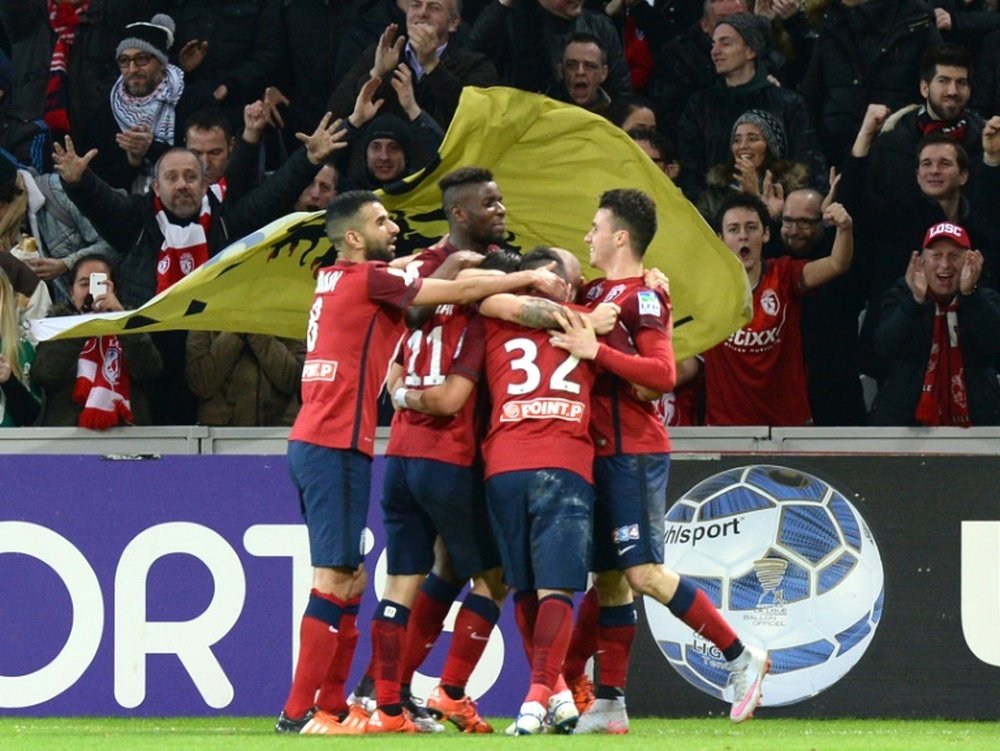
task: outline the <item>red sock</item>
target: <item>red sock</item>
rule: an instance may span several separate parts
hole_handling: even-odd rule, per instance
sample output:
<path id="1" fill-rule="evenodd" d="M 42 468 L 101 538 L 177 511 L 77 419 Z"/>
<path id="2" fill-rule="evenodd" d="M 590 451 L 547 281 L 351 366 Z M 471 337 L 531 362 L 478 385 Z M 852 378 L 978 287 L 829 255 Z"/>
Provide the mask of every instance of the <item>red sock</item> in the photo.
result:
<path id="1" fill-rule="evenodd" d="M 545 686 L 551 694 L 561 672 L 573 627 L 573 615 L 572 602 L 569 598 L 559 595 L 549 595 L 540 601 L 533 637 L 534 656 L 532 662 L 531 683 L 535 692 L 534 686 Z"/>
<path id="2" fill-rule="evenodd" d="M 340 714 L 348 709 L 345 692 L 345 685 L 353 662 L 353 658 L 359 637 L 359 632 L 356 626 L 356 620 L 361 597 L 347 601 L 347 609 L 341 617 L 339 626 L 337 647 L 320 690 L 316 703 L 318 708 L 332 714 Z"/>
<path id="3" fill-rule="evenodd" d="M 400 704 L 400 677 L 402 670 L 402 659 L 406 636 L 406 631 L 409 609 L 391 601 L 383 600 L 379 605 L 372 622 L 372 640 L 376 697 L 376 704 L 381 707 Z"/>
<path id="4" fill-rule="evenodd" d="M 444 621 L 455 599 L 462 589 L 462 585 L 452 585 L 433 574 L 429 574 L 412 607 L 406 638 L 401 683 L 408 684 L 412 682 L 412 676 L 426 658 L 443 629 Z"/>
<path id="5" fill-rule="evenodd" d="M 571 681 L 584 675 L 587 661 L 598 651 L 598 634 L 597 630 L 599 607 L 596 589 L 592 587 L 586 593 L 579 605 L 569 647 L 564 665 L 563 672 L 566 679 Z"/>
<path id="6" fill-rule="evenodd" d="M 493 628 L 501 612 L 494 601 L 486 597 L 470 594 L 466 599 L 457 616 L 448 656 L 440 678 L 441 685 L 464 689 L 486 646 Z"/>
<path id="7" fill-rule="evenodd" d="M 676 593 L 668 606 L 671 611 L 693 630 L 714 644 L 723 653 L 739 639 L 736 634 L 703 590 L 699 589 L 685 577 L 681 577 L 681 582 Z"/>
<path id="8" fill-rule="evenodd" d="M 533 663 L 533 634 L 538 612 L 539 603 L 536 592 L 530 591 L 519 591 L 514 595 L 515 613 L 515 619 L 517 627 L 522 639 L 522 643 L 529 665 Z"/>
<path id="9" fill-rule="evenodd" d="M 315 704 L 316 694 L 322 683 L 335 654 L 338 641 L 337 629 L 346 604 L 331 595 L 323 594 L 314 589 L 311 593 L 307 607 L 300 624 L 300 647 L 292 684 L 284 709 L 286 716 L 293 718 L 301 717 Z"/>
<path id="10" fill-rule="evenodd" d="M 624 689 L 626 683 L 631 649 L 636 630 L 636 613 L 634 604 L 630 603 L 626 605 L 600 608 L 598 623 L 598 661 L 600 686 L 604 686 Z"/>

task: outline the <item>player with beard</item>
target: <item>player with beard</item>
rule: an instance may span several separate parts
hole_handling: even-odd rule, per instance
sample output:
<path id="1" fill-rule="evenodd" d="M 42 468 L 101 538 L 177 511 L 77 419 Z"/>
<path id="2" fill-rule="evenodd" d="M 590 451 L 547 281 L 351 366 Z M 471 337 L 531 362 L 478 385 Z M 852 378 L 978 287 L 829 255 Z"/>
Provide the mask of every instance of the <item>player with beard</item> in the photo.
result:
<path id="1" fill-rule="evenodd" d="M 753 318 L 748 324 L 704 354 L 706 383 L 706 425 L 744 425 L 799 426 L 811 424 L 811 416 L 803 357 L 800 320 L 803 294 L 830 281 L 849 270 L 853 255 L 853 234 L 851 217 L 839 203 L 830 204 L 822 218 L 837 227 L 831 254 L 811 261 L 785 257 L 763 260 L 760 252 L 770 236 L 766 207 L 758 198 L 744 193 L 737 193 L 727 198 L 720 209 L 718 223 L 720 237 L 742 263 L 753 291 Z"/>
<path id="2" fill-rule="evenodd" d="M 390 267 L 398 229 L 374 193 L 356 190 L 337 196 L 326 212 L 326 232 L 338 254 L 336 264 L 320 269 L 306 332 L 307 352 L 302 379 L 302 407 L 289 438 L 288 460 L 308 529 L 314 574 L 313 587 L 300 629 L 300 650 L 290 693 L 275 728 L 282 733 L 341 734 L 358 730 L 343 727 L 335 716 L 313 705 L 334 660 L 347 658 L 337 654 L 338 628 L 344 614 L 356 614 L 360 602 L 357 572 L 363 563 L 362 536 L 367 515 L 378 394 L 394 348 L 403 330 L 403 310 L 409 305 L 466 304 L 491 294 L 535 287 L 545 290 L 560 290 L 561 281 L 547 270 L 524 271 L 504 276 L 481 276 L 458 280 L 422 279 L 416 273 Z"/>
<path id="3" fill-rule="evenodd" d="M 453 601 L 471 577 L 474 584 L 459 613 L 441 687 L 434 691 L 428 707 L 469 733 L 492 731 L 463 690 L 497 620 L 506 591 L 499 568 L 499 557 L 489 533 L 477 451 L 475 398 L 468 398 L 480 376 L 476 370 L 482 343 L 466 339 L 465 330 L 475 313 L 474 306 L 441 305 L 423 312 L 428 318 L 405 338 L 401 355 L 390 376 L 397 412 L 392 422 L 382 504 L 387 534 L 388 580 L 372 624 L 373 657 L 368 671 L 369 683 L 356 688 L 355 699 L 370 692 L 373 678 L 378 709 L 369 719 L 367 732 L 382 732 L 404 726 L 399 707 L 406 707 L 422 729 L 421 708 L 410 695 L 411 678 L 440 634 Z M 438 181 L 449 225 L 448 242 L 422 252 L 409 267 L 449 276 L 469 261 L 511 258 L 515 271 L 520 257 L 497 250 L 506 233 L 506 212 L 500 191 L 490 172 L 473 166 L 451 172 Z M 434 395 L 416 390 L 443 385 L 448 393 L 434 402 Z M 450 398 L 455 379 L 464 379 L 462 401 Z M 439 534 L 446 555 L 435 563 L 435 540 Z M 350 711 L 363 723 L 361 701 L 355 701 Z M 409 388 L 414 409 L 408 409 L 406 394 Z"/>

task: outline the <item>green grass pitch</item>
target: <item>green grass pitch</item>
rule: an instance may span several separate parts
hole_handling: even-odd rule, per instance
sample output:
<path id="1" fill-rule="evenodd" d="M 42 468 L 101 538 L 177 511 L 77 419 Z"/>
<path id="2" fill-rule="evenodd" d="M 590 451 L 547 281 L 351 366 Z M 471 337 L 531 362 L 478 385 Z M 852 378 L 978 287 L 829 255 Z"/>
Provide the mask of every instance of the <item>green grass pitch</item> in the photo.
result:
<path id="1" fill-rule="evenodd" d="M 683 751 L 941 751 L 953 749 L 993 751 L 1000 749 L 1000 723 L 909 720 L 808 720 L 758 719 L 736 727 L 723 718 L 689 719 L 635 718 L 627 736 L 545 736 L 529 738 L 508 738 L 503 735 L 466 736 L 449 727 L 445 734 L 406 736 L 319 737 L 278 736 L 272 732 L 273 718 L 44 718 L 0 717 L 0 748 L 4 751 L 131 751 L 137 749 L 175 749 L 185 751 L 250 751 L 301 748 L 330 748 L 414 751 L 503 748 L 509 744 L 528 745 L 533 749 L 577 749 L 581 751 L 612 751 L 616 749 L 675 749 Z M 510 721 L 503 718 L 492 721 L 501 731 Z"/>

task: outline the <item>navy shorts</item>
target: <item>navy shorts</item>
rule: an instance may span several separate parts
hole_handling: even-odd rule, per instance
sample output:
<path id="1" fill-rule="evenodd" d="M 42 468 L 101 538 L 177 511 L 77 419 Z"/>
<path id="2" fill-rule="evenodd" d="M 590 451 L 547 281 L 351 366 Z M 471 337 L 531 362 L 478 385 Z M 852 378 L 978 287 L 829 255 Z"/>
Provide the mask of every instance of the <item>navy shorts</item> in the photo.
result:
<path id="1" fill-rule="evenodd" d="M 357 451 L 329 448 L 301 441 L 289 441 L 287 455 L 290 472 L 299 495 L 301 509 L 308 529 L 312 565 L 318 567 L 342 567 L 357 569 L 363 561 L 363 537 L 368 513 L 371 479 L 371 458 Z"/>
<path id="2" fill-rule="evenodd" d="M 663 563 L 666 498 L 670 454 L 653 454 L 620 455 L 595 458 L 594 467 L 596 495 L 594 515 L 594 536 L 593 571 L 598 572 L 626 569 L 640 564 Z"/>
<path id="3" fill-rule="evenodd" d="M 516 590 L 556 589 L 582 591 L 587 588 L 590 556 L 594 494 L 593 487 L 576 473 L 561 469 L 534 469 L 501 473 L 486 480 L 487 500 L 507 583 Z"/>
<path id="4" fill-rule="evenodd" d="M 440 535 L 451 559 L 452 570 L 460 581 L 501 565 L 487 511 L 481 469 L 426 459 L 389 456 L 386 463 L 382 501 L 384 524 L 387 536 L 387 573 L 391 575 L 425 574 L 433 567 L 435 538 Z"/>

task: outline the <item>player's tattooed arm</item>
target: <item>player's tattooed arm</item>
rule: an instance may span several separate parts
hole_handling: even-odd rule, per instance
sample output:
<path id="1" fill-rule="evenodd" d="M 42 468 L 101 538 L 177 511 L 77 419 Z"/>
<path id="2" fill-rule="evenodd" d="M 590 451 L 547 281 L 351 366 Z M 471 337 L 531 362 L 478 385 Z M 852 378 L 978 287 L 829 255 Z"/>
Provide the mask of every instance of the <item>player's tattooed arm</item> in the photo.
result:
<path id="1" fill-rule="evenodd" d="M 488 317 L 498 318 L 530 328 L 543 329 L 561 329 L 560 320 L 564 318 L 567 310 L 559 303 L 548 299 L 530 296 L 507 295 L 494 295 L 485 301 L 481 307 L 481 312 Z M 584 314 L 591 322 L 598 335 L 609 333 L 616 323 L 620 308 L 612 303 L 603 303 L 588 314 Z"/>

